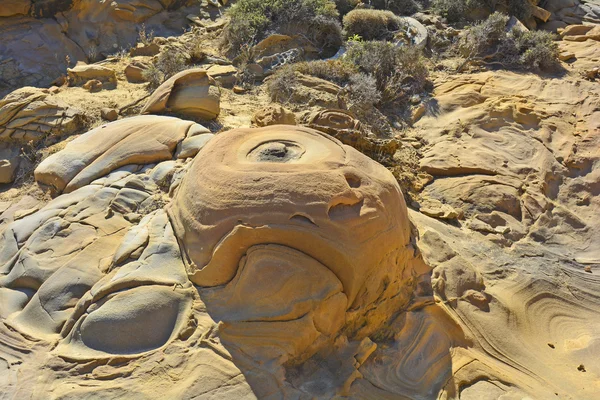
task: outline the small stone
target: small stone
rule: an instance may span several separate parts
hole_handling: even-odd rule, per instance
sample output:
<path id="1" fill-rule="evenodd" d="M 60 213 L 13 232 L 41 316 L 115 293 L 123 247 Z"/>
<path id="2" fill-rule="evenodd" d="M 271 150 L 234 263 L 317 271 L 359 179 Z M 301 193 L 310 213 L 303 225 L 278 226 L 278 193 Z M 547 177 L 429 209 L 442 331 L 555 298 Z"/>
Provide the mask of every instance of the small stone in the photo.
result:
<path id="1" fill-rule="evenodd" d="M 426 108 L 425 104 L 421 104 L 413 110 L 411 119 L 411 123 L 413 124 L 417 122 L 425 113 L 426 112 Z"/>
<path id="2" fill-rule="evenodd" d="M 228 21 L 226 20 L 228 19 L 223 19 L 219 21 L 207 26 L 206 27 L 207 32 L 210 32 L 218 30 L 222 28 L 224 28 Z M 219 6 L 217 1 L 215 0 L 215 3 L 217 4 L 216 8 L 217 7 Z M 204 18 L 210 18 L 210 15 L 209 15 Z"/>
<path id="3" fill-rule="evenodd" d="M 9 183 L 13 182 L 19 162 L 19 158 L 15 158 L 11 159 L 4 159 L 0 160 L 0 183 Z"/>
<path id="4" fill-rule="evenodd" d="M 137 56 L 154 56 L 160 53 L 160 47 L 157 43 L 152 43 L 148 44 L 138 43 L 135 47 L 130 50 L 130 56 L 134 57 Z"/>
<path id="5" fill-rule="evenodd" d="M 103 87 L 103 86 L 102 82 L 96 79 L 94 79 L 87 81 L 82 87 L 92 93 L 101 91 Z"/>
<path id="6" fill-rule="evenodd" d="M 566 51 L 559 53 L 559 59 L 562 61 L 567 61 L 575 57 L 574 53 Z"/>
<path id="7" fill-rule="evenodd" d="M 138 83 L 145 82 L 146 80 L 143 75 L 143 72 L 150 67 L 150 64 L 137 60 L 132 61 L 125 69 L 125 75 L 128 81 L 134 83 Z"/>
<path id="8" fill-rule="evenodd" d="M 233 87 L 233 92 L 237 94 L 242 94 L 246 92 L 246 90 L 242 87 L 237 85 Z"/>
<path id="9" fill-rule="evenodd" d="M 600 74 L 600 69 L 597 67 L 593 68 L 584 72 L 585 77 L 591 80 L 593 80 L 597 78 Z"/>
<path id="10" fill-rule="evenodd" d="M 101 117 L 106 120 L 109 121 L 116 121 L 118 118 L 118 114 L 117 110 L 110 108 L 105 108 L 101 109 Z"/>
<path id="11" fill-rule="evenodd" d="M 253 63 L 246 65 L 246 69 L 245 71 L 253 75 L 256 79 L 260 79 L 264 77 L 264 70 L 262 66 L 258 64 L 254 63 Z"/>
<path id="12" fill-rule="evenodd" d="M 287 109 L 279 105 L 269 105 L 257 111 L 254 115 L 252 119 L 253 124 L 260 127 L 283 124 L 284 125 L 295 125 L 296 121 L 294 113 Z"/>
<path id="13" fill-rule="evenodd" d="M 580 364 L 577 368 L 578 371 L 582 372 L 586 372 L 585 366 L 582 364 Z"/>
<path id="14" fill-rule="evenodd" d="M 592 273 L 592 269 L 591 266 L 586 266 L 584 269 L 584 271 L 588 273 Z"/>
<path id="15" fill-rule="evenodd" d="M 195 24 L 199 26 L 204 26 L 201 19 L 196 15 L 192 14 L 188 14 L 186 17 L 188 20 Z"/>
<path id="16" fill-rule="evenodd" d="M 214 65 L 207 69 L 207 74 L 222 86 L 222 87 L 231 88 L 235 85 L 236 81 L 236 76 L 237 70 L 234 66 L 230 65 Z"/>

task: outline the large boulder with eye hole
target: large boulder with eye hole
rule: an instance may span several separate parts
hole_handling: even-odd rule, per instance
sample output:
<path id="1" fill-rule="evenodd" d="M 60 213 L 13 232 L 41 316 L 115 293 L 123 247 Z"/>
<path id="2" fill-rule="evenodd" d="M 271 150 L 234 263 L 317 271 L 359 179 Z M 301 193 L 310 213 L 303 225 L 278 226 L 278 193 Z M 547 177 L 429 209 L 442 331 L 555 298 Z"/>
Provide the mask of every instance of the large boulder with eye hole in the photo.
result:
<path id="1" fill-rule="evenodd" d="M 315 352 L 322 340 L 336 333 L 345 325 L 357 324 L 356 331 L 375 329 L 388 317 L 383 316 L 389 310 L 385 300 L 394 293 L 395 307 L 409 300 L 401 294 L 407 280 L 414 272 L 413 253 L 410 249 L 410 231 L 406 207 L 399 186 L 389 171 L 359 152 L 324 133 L 307 128 L 277 125 L 258 129 L 237 129 L 218 135 L 206 145 L 193 162 L 169 210 L 176 234 L 180 240 L 190 281 L 207 290 L 205 301 L 210 312 L 229 322 L 246 322 L 229 326 L 232 336 L 238 337 L 252 328 L 249 321 L 275 321 L 279 323 L 263 324 L 261 337 L 272 336 L 286 342 L 284 360 Z M 256 356 L 271 359 L 274 354 L 265 355 L 254 341 L 247 349 Z M 292 322 L 295 327 L 290 331 L 283 322 Z M 379 303 L 381 309 L 373 311 L 373 305 Z M 269 329 L 280 332 L 266 334 Z"/>

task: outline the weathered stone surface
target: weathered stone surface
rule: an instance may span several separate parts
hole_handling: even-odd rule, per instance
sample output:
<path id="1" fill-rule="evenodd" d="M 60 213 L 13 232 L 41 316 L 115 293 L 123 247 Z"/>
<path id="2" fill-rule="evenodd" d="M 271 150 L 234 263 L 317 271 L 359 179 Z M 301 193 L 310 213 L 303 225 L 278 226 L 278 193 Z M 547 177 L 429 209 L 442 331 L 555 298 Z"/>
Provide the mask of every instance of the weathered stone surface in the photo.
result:
<path id="1" fill-rule="evenodd" d="M 86 83 L 82 85 L 82 88 L 92 93 L 98 92 L 102 90 L 103 88 L 103 84 L 100 80 L 96 79 L 91 79 L 86 82 Z"/>
<path id="2" fill-rule="evenodd" d="M 28 85 L 35 86 L 42 84 L 48 84 L 61 75 L 68 66 L 66 59 L 67 55 L 72 64 L 75 60 L 85 60 L 86 56 L 80 47 L 62 33 L 60 24 L 53 20 L 40 20 L 28 17 L 4 18 L 0 27 L 1 40 L 0 41 L 0 55 L 3 59 L 0 65 L 0 74 L 2 81 L 0 88 L 0 97 L 17 88 Z"/>
<path id="3" fill-rule="evenodd" d="M 380 156 L 393 156 L 400 145 L 394 140 L 380 140 L 367 138 L 360 122 L 350 113 L 346 111 L 337 109 L 332 109 L 315 112 L 308 116 L 307 124 L 312 128 L 329 134 L 347 145 L 351 146 L 360 151 L 373 157 Z"/>
<path id="4" fill-rule="evenodd" d="M 48 89 L 40 89 L 29 87 L 25 87 L 11 93 L 0 101 L 0 141 L 21 142 L 38 141 L 50 135 L 66 136 L 75 132 L 83 126 L 83 112 L 66 104 L 60 100 L 53 98 Z"/>
<path id="5" fill-rule="evenodd" d="M 343 102 L 338 95 L 342 89 L 340 86 L 326 80 L 312 76 L 295 72 L 294 84 L 292 93 L 272 93 L 280 102 L 290 102 L 311 106 L 317 106 L 325 108 L 341 108 Z M 267 83 L 269 78 L 266 79 Z"/>
<path id="6" fill-rule="evenodd" d="M 181 34 L 181 27 L 188 25 L 185 21 L 185 12 L 178 12 L 180 8 L 191 4 L 191 1 L 169 0 L 153 0 L 149 1 L 131 0 L 108 1 L 92 0 L 52 0 L 34 1 L 31 7 L 32 1 L 3 0 L 0 5 L 0 17 L 4 17 L 0 26 L 0 57 L 3 61 L 0 65 L 0 97 L 21 86 L 41 86 L 48 85 L 63 74 L 66 67 L 72 67 L 78 61 L 88 62 L 92 56 L 113 54 L 122 49 L 128 49 L 136 44 L 139 30 L 143 22 L 148 32 L 152 31 L 158 36 L 170 36 L 174 34 Z"/>
<path id="7" fill-rule="evenodd" d="M 75 67 L 67 70 L 68 76 L 75 84 L 84 83 L 88 82 L 90 80 L 96 80 L 104 82 L 116 82 L 116 74 L 114 70 L 103 66 L 94 64 L 90 65 L 80 64 Z"/>
<path id="8" fill-rule="evenodd" d="M 207 69 L 207 74 L 223 87 L 231 88 L 235 85 L 237 78 L 236 79 L 237 70 L 234 66 L 228 65 L 213 65 Z"/>
<path id="9" fill-rule="evenodd" d="M 4 143 L 2 147 L 0 147 L 0 183 L 9 183 L 13 182 L 19 166 L 21 159 L 19 156 L 19 148 L 20 147 Z"/>
<path id="10" fill-rule="evenodd" d="M 177 158 L 188 158 L 193 157 L 215 136 L 207 130 L 207 133 L 204 133 L 184 139 L 178 146 L 177 150 L 175 154 Z"/>
<path id="11" fill-rule="evenodd" d="M 203 69 L 190 69 L 181 72 L 175 75 L 158 87 L 148 100 L 141 112 L 143 114 L 159 114 L 170 112 L 197 117 L 204 119 L 214 119 L 220 114 L 220 93 L 214 82 Z"/>
<path id="12" fill-rule="evenodd" d="M 129 53 L 131 57 L 142 56 L 154 56 L 160 53 L 160 46 L 155 43 L 146 44 L 142 43 L 137 43 L 136 47 L 132 48 Z"/>
<path id="13" fill-rule="evenodd" d="M 408 34 L 408 39 L 411 44 L 417 47 L 422 49 L 427 46 L 428 38 L 428 32 L 426 28 L 416 19 L 411 17 L 400 17 L 401 22 L 407 26 Z"/>
<path id="14" fill-rule="evenodd" d="M 5 0 L 0 3 L 0 17 L 8 17 L 18 15 L 28 15 L 31 8 L 31 0 Z"/>
<path id="15" fill-rule="evenodd" d="M 279 105 L 274 104 L 265 107 L 257 111 L 253 116 L 252 121 L 256 126 L 261 127 L 280 124 L 285 125 L 296 125 L 296 120 L 295 115 L 289 110 Z"/>
<path id="16" fill-rule="evenodd" d="M 150 116 L 139 116 L 118 121 L 101 126 L 86 133 L 68 144 L 64 150 L 45 159 L 35 170 L 35 179 L 39 182 L 52 187 L 59 191 L 71 192 L 120 167 L 130 164 L 144 164 L 171 159 L 178 143 L 184 139 L 188 133 L 196 124 L 190 121 L 185 121 L 170 117 Z"/>
<path id="17" fill-rule="evenodd" d="M 112 122 L 112 121 L 116 121 L 118 118 L 118 113 L 116 109 L 108 108 L 104 108 L 102 109 L 101 110 L 101 117 L 106 120 Z"/>
<path id="18" fill-rule="evenodd" d="M 125 73 L 126 77 L 129 82 L 137 83 L 141 83 L 146 81 L 142 73 L 148 68 L 150 64 L 139 60 L 133 60 L 125 69 Z"/>
<path id="19" fill-rule="evenodd" d="M 191 164 L 181 184 L 177 173 L 184 171 L 182 161 L 168 160 L 145 167 L 122 151 L 115 153 L 110 144 L 101 145 L 98 137 L 115 139 L 121 149 L 146 147 L 134 127 L 141 124 L 146 135 L 156 138 L 168 126 L 177 131 L 174 118 L 141 116 L 105 126 L 112 133 L 93 131 L 80 137 L 78 143 L 59 152 L 49 164 L 69 165 L 76 150 L 82 163 L 90 165 L 111 154 L 113 166 L 135 162 L 117 170 L 103 169 L 105 175 L 53 200 L 44 207 L 6 225 L 0 240 L 0 315 L 10 328 L 37 340 L 40 347 L 31 353 L 35 360 L 18 363 L 20 374 L 38 373 L 37 384 L 22 386 L 10 378 L 11 387 L 23 394 L 83 395 L 80 379 L 111 382 L 107 387 L 95 387 L 93 397 L 114 394 L 113 379 L 128 375 L 126 392 L 181 397 L 208 391 L 218 397 L 263 398 L 269 394 L 315 396 L 323 390 L 301 383 L 315 380 L 310 371 L 293 373 L 293 386 L 284 385 L 285 373 L 317 353 L 347 367 L 338 373 L 326 393 L 348 394 L 349 385 L 360 376 L 358 369 L 378 347 L 367 336 L 385 327 L 391 314 L 406 307 L 416 286 L 413 278 L 429 271 L 412 247 L 410 226 L 401 192 L 391 173 L 355 150 L 322 133 L 306 128 L 283 126 L 233 130 L 213 137 L 203 128 L 188 121 L 187 140 L 210 139 Z M 160 385 L 147 385 L 155 361 L 161 358 L 170 365 L 175 362 L 190 373 L 174 383 L 166 374 L 159 377 Z M 70 369 L 68 383 L 55 377 L 59 370 L 50 365 L 81 365 L 91 360 L 108 360 L 90 376 Z M 168 189 L 176 193 L 166 212 L 160 207 L 161 191 Z M 135 376 L 126 371 L 132 359 L 139 365 Z M 334 370 L 324 364 L 319 375 L 327 378 Z M 49 358 L 45 355 L 49 343 L 58 343 Z M 0 330 L 2 340 L 17 340 Z M 84 144 L 96 152 L 84 151 Z"/>
<path id="20" fill-rule="evenodd" d="M 533 6 L 532 9 L 532 14 L 534 17 L 539 19 L 544 22 L 547 22 L 550 17 L 551 17 L 551 13 L 548 11 L 542 8 L 537 6 Z"/>

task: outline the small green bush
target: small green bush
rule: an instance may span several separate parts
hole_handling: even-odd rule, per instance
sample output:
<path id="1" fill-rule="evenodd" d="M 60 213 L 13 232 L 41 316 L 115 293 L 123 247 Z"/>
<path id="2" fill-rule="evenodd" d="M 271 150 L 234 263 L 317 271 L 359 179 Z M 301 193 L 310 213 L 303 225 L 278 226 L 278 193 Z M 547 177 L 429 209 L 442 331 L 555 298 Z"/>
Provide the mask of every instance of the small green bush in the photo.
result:
<path id="1" fill-rule="evenodd" d="M 492 13 L 486 20 L 476 24 L 469 28 L 461 39 L 458 44 L 458 48 L 461 54 L 467 58 L 471 58 L 485 55 L 485 53 L 489 51 L 491 47 L 496 46 L 506 36 L 505 27 L 510 17 L 500 13 Z"/>
<path id="2" fill-rule="evenodd" d="M 412 46 L 404 46 L 398 47 L 388 42 L 376 41 L 366 41 L 364 42 L 349 42 L 346 59 L 357 66 L 361 72 L 371 75 L 376 79 L 377 87 L 382 94 L 382 102 L 390 102 L 400 99 L 406 95 L 422 91 L 427 81 L 428 72 L 425 61 L 420 50 Z"/>
<path id="3" fill-rule="evenodd" d="M 341 17 L 345 15 L 352 10 L 356 8 L 357 5 L 361 3 L 361 1 L 359 0 L 335 0 L 336 7 Z"/>
<path id="4" fill-rule="evenodd" d="M 267 90 L 270 95 L 271 100 L 279 102 L 284 104 L 290 101 L 294 94 L 296 88 L 298 84 L 295 71 L 293 65 L 285 65 L 274 73 L 267 81 Z"/>
<path id="5" fill-rule="evenodd" d="M 149 82 L 148 88 L 152 90 L 174 75 L 188 68 L 187 62 L 186 58 L 180 49 L 172 47 L 170 47 L 160 53 L 157 58 L 155 63 L 150 66 L 149 68 L 142 72 L 142 76 Z"/>
<path id="6" fill-rule="evenodd" d="M 509 17 L 499 13 L 492 13 L 487 20 L 470 27 L 458 43 L 459 52 L 466 58 L 466 63 L 475 60 L 498 63 L 506 67 L 521 68 L 533 70 L 552 70 L 560 65 L 558 57 L 559 50 L 553 34 L 545 31 L 524 31 L 514 28 L 507 33 L 506 24 Z"/>
<path id="7" fill-rule="evenodd" d="M 479 0 L 433 0 L 431 4 L 432 10 L 437 14 L 446 18 L 450 22 L 457 22 L 468 18 L 468 15 L 475 9 L 482 6 L 481 1 Z"/>
<path id="8" fill-rule="evenodd" d="M 164 82 L 164 76 L 162 72 L 158 69 L 156 65 L 152 64 L 146 69 L 142 71 L 142 75 L 145 80 L 149 83 L 148 90 L 154 90 Z"/>
<path id="9" fill-rule="evenodd" d="M 361 73 L 356 73 L 350 77 L 347 89 L 349 97 L 349 108 L 355 110 L 369 110 L 381 101 L 381 93 L 377 88 L 377 82 L 374 77 Z"/>
<path id="10" fill-rule="evenodd" d="M 335 3 L 331 0 L 238 0 L 228 11 L 230 21 L 224 32 L 224 40 L 234 54 L 238 53 L 239 49 L 245 44 L 257 42 L 266 36 L 267 32 L 274 32 L 288 25 L 294 25 L 303 28 L 304 32 L 312 35 L 318 40 L 317 45 L 326 46 L 332 40 L 331 35 L 337 33 L 341 35 L 341 31 L 338 20 L 338 13 Z M 338 36 L 337 41 L 341 43 L 341 36 Z"/>
<path id="11" fill-rule="evenodd" d="M 560 65 L 559 58 L 559 50 L 558 45 L 555 41 L 555 35 L 546 31 L 534 31 L 522 32 L 514 29 L 510 34 L 511 39 L 514 41 L 516 49 L 520 56 L 518 61 L 521 66 L 527 69 L 538 70 L 536 69 L 547 70 L 552 70 L 556 68 Z"/>
<path id="12" fill-rule="evenodd" d="M 157 60 L 156 65 L 159 70 L 164 74 L 164 79 L 166 80 L 178 73 L 188 68 L 186 57 L 180 48 L 170 47 L 160 53 Z"/>
<path id="13" fill-rule="evenodd" d="M 421 9 L 420 5 L 414 0 L 372 0 L 371 4 L 378 9 L 383 9 L 392 11 L 396 14 L 403 15 L 411 15 L 417 12 Z"/>
<path id="14" fill-rule="evenodd" d="M 313 76 L 333 82 L 339 85 L 343 85 L 347 84 L 352 76 L 358 72 L 358 68 L 354 65 L 338 59 L 334 60 L 319 60 L 304 62 L 300 62 L 293 65 L 294 70 L 303 74 Z"/>
<path id="15" fill-rule="evenodd" d="M 401 19 L 390 11 L 359 9 L 350 12 L 343 17 L 343 26 L 347 37 L 355 35 L 359 36 L 364 40 L 388 40 L 392 38 L 394 33 L 399 30 L 404 26 Z"/>
<path id="16" fill-rule="evenodd" d="M 528 0 L 433 0 L 431 4 L 432 10 L 436 13 L 447 18 L 449 22 L 455 22 L 482 18 L 496 11 L 504 11 L 524 21 L 532 16 L 533 7 Z"/>

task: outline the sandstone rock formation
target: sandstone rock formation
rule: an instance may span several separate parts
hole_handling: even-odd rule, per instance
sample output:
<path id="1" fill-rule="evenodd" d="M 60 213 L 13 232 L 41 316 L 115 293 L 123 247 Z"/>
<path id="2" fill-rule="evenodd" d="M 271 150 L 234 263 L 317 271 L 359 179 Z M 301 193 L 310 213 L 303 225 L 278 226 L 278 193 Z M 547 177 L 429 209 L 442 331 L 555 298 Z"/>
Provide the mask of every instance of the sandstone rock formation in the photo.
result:
<path id="1" fill-rule="evenodd" d="M 0 204 L 0 399 L 288 399 L 543 399 L 596 400 L 600 391 L 600 363 L 596 353 L 600 339 L 599 252 L 600 134 L 599 46 L 594 3 L 565 0 L 540 2 L 538 6 L 554 10 L 550 16 L 536 9 L 538 22 L 548 17 L 546 28 L 565 28 L 556 42 L 565 60 L 560 71 L 540 75 L 470 64 L 467 73 L 456 72 L 456 60 L 437 53 L 429 72 L 433 86 L 398 103 L 355 114 L 344 110 L 345 88 L 326 74 L 285 76 L 280 106 L 258 78 L 311 48 L 292 34 L 268 36 L 255 60 L 224 60 L 217 43 L 225 22 L 219 2 L 212 0 L 187 18 L 199 26 L 179 37 L 157 37 L 134 48 L 133 54 L 153 54 L 157 48 L 182 50 L 186 60 L 203 68 L 183 72 L 151 94 L 140 73 L 159 58 L 122 54 L 94 64 L 71 68 L 71 77 L 49 89 L 23 87 L 0 101 L 0 184 Z M 180 29 L 176 11 L 185 1 L 70 1 L 1 1 L 0 31 L 20 20 L 13 32 L 25 42 L 0 41 L 0 50 L 10 47 L 13 55 L 0 61 L 1 84 L 28 83 L 75 65 L 56 51 L 56 38 L 44 39 L 46 25 L 102 57 L 136 34 L 136 23 Z M 437 52 L 436 41 L 453 41 L 461 31 L 424 12 L 416 18 L 427 26 L 430 50 Z M 91 94 L 81 86 L 96 79 L 106 90 Z M 41 71 L 23 78 L 23 59 Z M 195 121 L 212 118 L 208 129 Z M 387 125 L 371 123 L 375 113 Z M 34 46 L 41 55 L 36 65 Z M 235 80 L 238 90 L 227 88 Z"/>
<path id="2" fill-rule="evenodd" d="M 252 120 L 253 124 L 259 127 L 262 127 L 272 125 L 296 125 L 296 120 L 295 115 L 289 110 L 279 105 L 270 105 L 259 110 L 253 115 Z"/>
<path id="3" fill-rule="evenodd" d="M 88 65 L 84 64 L 79 64 L 73 68 L 67 69 L 68 76 L 74 84 L 86 83 L 90 80 L 97 80 L 103 82 L 116 82 L 116 74 L 114 70 L 97 64 Z"/>
<path id="4" fill-rule="evenodd" d="M 98 178 L 120 167 L 130 164 L 146 164 L 171 159 L 179 142 L 188 137 L 208 132 L 205 128 L 190 121 L 185 121 L 170 117 L 152 116 L 140 116 L 122 120 L 101 126 L 81 136 L 68 144 L 64 150 L 45 159 L 38 167 L 35 172 L 35 178 L 39 182 L 52 187 L 59 192 L 70 192 L 86 185 Z"/>
<path id="5" fill-rule="evenodd" d="M 13 92 L 0 100 L 0 183 L 8 183 L 13 182 L 21 165 L 29 164 L 32 160 L 27 159 L 27 155 L 23 156 L 24 148 L 31 148 L 46 139 L 54 139 L 72 134 L 82 127 L 85 118 L 81 110 L 71 107 L 62 101 L 54 98 L 49 90 L 30 87 L 25 87 Z"/>
<path id="6" fill-rule="evenodd" d="M 361 124 L 351 113 L 343 110 L 335 109 L 330 109 L 312 113 L 308 116 L 307 125 L 314 129 L 327 133 L 336 138 L 345 144 L 353 147 L 366 154 L 377 156 L 391 156 L 395 154 L 399 146 L 397 142 L 393 140 L 380 140 L 366 137 Z"/>
<path id="7" fill-rule="evenodd" d="M 0 314 L 8 328 L 0 331 L 0 355 L 11 362 L 21 358 L 20 376 L 37 375 L 39 384 L 23 385 L 10 374 L 7 386 L 19 396 L 52 396 L 104 397 L 125 391 L 143 396 L 191 397 L 203 392 L 219 397 L 350 395 L 349 386 L 361 376 L 357 369 L 377 347 L 368 337 L 385 328 L 392 316 L 408 307 L 419 276 L 429 271 L 415 251 L 406 206 L 396 180 L 385 168 L 326 134 L 306 128 L 283 126 L 232 130 L 210 139 L 191 164 L 158 157 L 130 158 L 127 140 L 136 137 L 136 143 L 163 140 L 160 134 L 172 126 L 171 140 L 180 140 L 198 125 L 168 117 L 142 116 L 119 121 L 81 136 L 35 171 L 39 180 L 57 182 L 73 192 L 61 195 L 41 209 L 6 225 L 0 243 L 3 264 L 0 276 Z M 165 357 L 183 368 L 175 382 L 166 376 L 149 385 L 147 380 L 157 357 Z M 332 365 L 319 367 L 327 374 L 335 373 L 335 378 L 322 380 L 309 371 L 296 370 L 315 357 L 331 358 Z M 79 384 L 89 378 L 109 383 L 90 391 Z M 93 367 L 91 376 L 84 371 L 90 360 L 107 360 Z M 23 347 L 21 354 L 11 351 L 8 342 Z M 334 371 L 336 361 L 346 364 L 344 371 Z M 113 138 L 118 148 L 97 138 Z M 168 215 L 161 206 L 166 199 Z M 59 344 L 48 353 L 51 342 Z M 175 193 L 168 201 L 167 192 Z"/>
<path id="8" fill-rule="evenodd" d="M 0 77 L 0 97 L 19 87 L 28 85 L 35 86 L 47 85 L 64 73 L 65 67 L 71 67 L 78 61 L 94 61 L 92 57 L 116 53 L 122 48 L 128 48 L 136 44 L 138 32 L 143 22 L 149 31 L 166 36 L 181 32 L 180 27 L 187 25 L 185 17 L 191 10 L 188 6 L 200 7 L 198 2 L 189 0 L 153 0 L 149 1 L 129 0 L 110 1 L 98 0 L 74 0 L 70 1 L 56 0 L 33 1 L 29 0 L 3 0 L 0 5 L 0 17 L 5 17 L 0 22 L 0 61 Z"/>
<path id="9" fill-rule="evenodd" d="M 133 60 L 126 68 L 124 72 L 129 82 L 138 83 L 145 82 L 146 80 L 143 75 L 143 73 L 149 66 L 149 64 L 138 60 Z"/>
<path id="10" fill-rule="evenodd" d="M 51 134 L 65 136 L 73 133 L 82 126 L 83 116 L 82 111 L 69 106 L 63 102 L 51 97 L 49 90 L 25 87 L 14 92 L 0 100 L 0 141 L 21 142 L 38 141 Z"/>
<path id="11" fill-rule="evenodd" d="M 158 87 L 150 97 L 141 112 L 143 114 L 161 114 L 167 112 L 171 112 L 192 117 L 196 117 L 204 119 L 214 119 L 219 115 L 220 109 L 220 93 L 218 88 L 214 84 L 214 80 L 202 69 L 190 69 L 181 72 L 173 76 Z"/>

